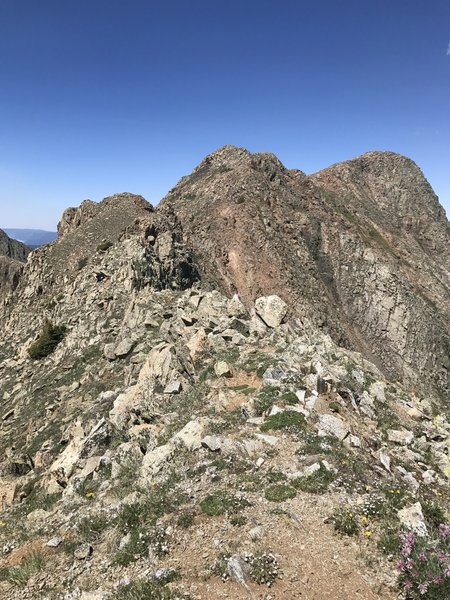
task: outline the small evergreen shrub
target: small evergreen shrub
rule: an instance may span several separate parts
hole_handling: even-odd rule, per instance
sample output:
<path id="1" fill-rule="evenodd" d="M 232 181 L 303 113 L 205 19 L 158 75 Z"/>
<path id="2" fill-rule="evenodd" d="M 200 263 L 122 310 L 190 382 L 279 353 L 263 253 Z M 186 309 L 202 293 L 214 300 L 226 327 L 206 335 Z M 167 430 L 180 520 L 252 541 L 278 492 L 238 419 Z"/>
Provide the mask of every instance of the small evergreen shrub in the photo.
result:
<path id="1" fill-rule="evenodd" d="M 63 339 L 65 335 L 66 331 L 65 325 L 53 325 L 48 319 L 44 323 L 42 331 L 38 339 L 32 344 L 28 350 L 28 353 L 31 359 L 38 360 L 46 357 L 52 353 Z"/>

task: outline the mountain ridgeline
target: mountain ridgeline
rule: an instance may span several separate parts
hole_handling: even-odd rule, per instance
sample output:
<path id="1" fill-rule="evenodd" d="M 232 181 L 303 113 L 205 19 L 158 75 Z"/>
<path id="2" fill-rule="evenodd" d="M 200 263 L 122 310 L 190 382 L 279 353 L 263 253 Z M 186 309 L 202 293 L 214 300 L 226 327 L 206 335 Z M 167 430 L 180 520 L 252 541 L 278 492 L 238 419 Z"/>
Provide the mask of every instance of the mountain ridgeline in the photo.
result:
<path id="1" fill-rule="evenodd" d="M 330 334 L 338 344 L 358 351 L 376 363 L 388 377 L 401 380 L 407 385 L 442 395 L 448 389 L 450 352 L 449 229 L 445 213 L 428 182 L 414 162 L 393 152 L 371 152 L 308 176 L 297 170 L 287 170 L 272 153 L 253 154 L 242 148 L 226 146 L 208 156 L 174 187 L 154 210 L 141 196 L 120 193 L 97 204 L 89 200 L 65 212 L 58 227 L 59 240 L 33 253 L 19 289 L 5 300 L 4 326 L 21 319 L 28 325 L 19 329 L 24 335 L 19 344 L 30 335 L 29 324 L 41 320 L 48 298 L 65 292 L 68 285 L 75 285 L 80 263 L 89 259 L 102 241 L 119 245 L 124 238 L 134 238 L 142 255 L 130 265 L 140 285 L 189 286 L 194 278 L 230 296 L 237 293 L 248 308 L 258 296 L 276 294 L 288 303 L 289 315 Z M 1 253 L 22 261 L 27 253 L 25 246 L 4 239 Z"/>
<path id="2" fill-rule="evenodd" d="M 448 389 L 450 300 L 449 291 L 450 254 L 448 222 L 436 196 L 417 165 L 405 157 L 389 152 L 371 152 L 353 160 L 333 166 L 311 176 L 285 169 L 273 154 L 252 154 L 243 149 L 226 147 L 209 156 L 171 191 L 158 208 L 160 214 L 174 214 L 181 225 L 186 243 L 193 253 L 204 278 L 229 295 L 236 290 L 248 306 L 259 295 L 277 293 L 288 302 L 291 314 L 303 318 L 330 333 L 338 343 L 358 350 L 378 364 L 386 374 L 415 386 L 430 386 L 441 392 Z"/>
<path id="3" fill-rule="evenodd" d="M 435 194 L 414 162 L 391 152 L 372 152 L 309 176 L 284 167 L 274 155 L 226 146 L 208 156 L 154 208 L 141 196 L 125 192 L 64 211 L 56 240 L 32 251 L 1 234 L 0 284 L 0 597 L 9 600 L 217 600 L 224 598 L 295 600 L 300 598 L 386 600 L 402 597 L 441 600 L 449 598 L 450 513 L 450 406 L 448 400 L 450 320 L 448 222 Z"/>

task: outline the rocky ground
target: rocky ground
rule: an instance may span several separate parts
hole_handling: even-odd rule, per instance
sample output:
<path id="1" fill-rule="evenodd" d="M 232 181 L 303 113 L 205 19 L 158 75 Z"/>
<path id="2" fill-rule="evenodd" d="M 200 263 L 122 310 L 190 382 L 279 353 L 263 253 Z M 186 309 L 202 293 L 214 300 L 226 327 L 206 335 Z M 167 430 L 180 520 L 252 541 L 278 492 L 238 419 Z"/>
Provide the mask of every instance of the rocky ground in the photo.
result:
<path id="1" fill-rule="evenodd" d="M 448 441 L 450 426 L 444 417 L 435 417 L 433 404 L 383 379 L 379 371 L 359 355 L 336 347 L 328 336 L 306 331 L 299 321 L 283 322 L 287 307 L 277 296 L 259 298 L 250 316 L 239 300 L 196 288 L 183 292 L 143 290 L 135 293 L 116 326 L 108 334 L 87 340 L 72 368 L 63 368 L 73 332 L 44 363 L 14 358 L 2 366 L 2 393 L 4 401 L 15 395 L 14 414 L 7 408 L 2 414 L 4 449 L 2 492 L 0 588 L 4 598 L 147 598 L 124 593 L 140 581 L 154 581 L 154 598 L 378 598 L 397 598 L 396 541 L 402 523 L 416 529 L 433 527 L 448 499 Z M 23 431 L 12 425 L 24 415 L 28 425 Z M 176 581 L 162 586 L 167 577 Z"/>
<path id="2" fill-rule="evenodd" d="M 32 252 L 15 288 L 2 297 L 0 360 L 0 597 L 5 599 L 88 600 L 333 599 L 420 598 L 442 600 L 450 597 L 449 453 L 450 449 L 450 417 L 446 395 L 437 393 L 444 379 L 442 370 L 435 376 L 440 385 L 425 384 L 433 379 L 432 369 L 419 386 L 409 376 L 400 382 L 368 359 L 375 353 L 354 351 L 356 344 L 339 345 L 326 328 L 306 306 L 293 303 L 292 289 L 258 270 L 245 287 L 246 270 L 241 270 L 243 296 L 222 288 L 232 284 L 232 268 L 213 273 L 198 244 L 205 232 L 200 230 L 196 246 L 184 209 L 171 204 L 181 188 L 207 183 L 213 199 L 217 176 L 227 178 L 232 169 L 262 169 L 276 186 L 284 177 L 305 179 L 301 173 L 286 174 L 273 157 L 225 149 L 226 160 L 237 159 L 214 175 L 221 151 L 173 190 L 161 208 L 154 210 L 142 197 L 124 194 L 66 211 L 59 227 L 59 241 Z M 416 346 L 414 353 L 435 343 L 436 354 L 419 363 L 433 365 L 442 348 L 434 338 Z M 328 294 L 305 277 L 304 294 Z M 351 165 L 339 176 L 361 186 Z M 323 175 L 332 187 L 340 166 Z M 385 288 L 383 297 L 396 296 L 398 288 Z M 362 169 L 373 184 L 373 172 Z M 211 258 L 222 250 L 211 246 Z M 368 320 L 376 319 L 372 303 Z M 329 310 L 338 315 L 336 303 Z"/>

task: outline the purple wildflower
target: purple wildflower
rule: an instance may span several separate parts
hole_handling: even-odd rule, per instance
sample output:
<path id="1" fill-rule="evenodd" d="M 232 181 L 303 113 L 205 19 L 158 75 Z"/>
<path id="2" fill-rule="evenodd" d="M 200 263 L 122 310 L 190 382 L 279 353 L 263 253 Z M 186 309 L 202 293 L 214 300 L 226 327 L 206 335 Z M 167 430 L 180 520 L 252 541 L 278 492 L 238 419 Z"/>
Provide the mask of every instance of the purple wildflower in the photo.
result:
<path id="1" fill-rule="evenodd" d="M 396 566 L 397 570 L 402 571 L 404 570 L 405 566 L 405 561 L 403 559 L 399 559 L 401 560 L 398 560 Z"/>
<path id="2" fill-rule="evenodd" d="M 419 584 L 418 588 L 421 595 L 425 594 L 428 590 L 428 583 L 422 583 L 420 584 Z"/>
<path id="3" fill-rule="evenodd" d="M 439 527 L 439 534 L 442 539 L 446 539 L 450 538 L 450 524 L 448 523 L 444 524 L 441 524 Z"/>
<path id="4" fill-rule="evenodd" d="M 412 582 L 410 580 L 406 580 L 404 583 L 404 588 L 409 589 L 411 589 L 413 586 Z"/>
<path id="5" fill-rule="evenodd" d="M 411 553 L 415 543 L 416 539 L 414 532 L 410 532 L 405 534 L 404 533 L 402 540 L 402 547 L 401 551 L 403 556 L 408 557 Z"/>

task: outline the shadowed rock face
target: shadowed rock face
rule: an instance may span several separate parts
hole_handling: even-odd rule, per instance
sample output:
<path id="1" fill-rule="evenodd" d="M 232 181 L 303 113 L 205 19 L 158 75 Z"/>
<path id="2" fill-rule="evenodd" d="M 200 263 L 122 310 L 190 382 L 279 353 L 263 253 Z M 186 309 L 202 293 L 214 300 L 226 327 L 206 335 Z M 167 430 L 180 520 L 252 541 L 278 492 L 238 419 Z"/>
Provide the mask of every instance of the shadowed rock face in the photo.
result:
<path id="1" fill-rule="evenodd" d="M 243 149 L 227 146 L 210 155 L 187 177 L 183 178 L 157 208 L 161 213 L 169 209 L 175 212 L 182 226 L 186 242 L 194 253 L 204 277 L 227 294 L 238 292 L 248 306 L 260 295 L 278 294 L 288 302 L 291 312 L 330 332 L 339 343 L 358 349 L 377 363 L 389 376 L 398 377 L 414 385 L 430 384 L 443 391 L 448 384 L 449 357 L 449 269 L 448 222 L 436 196 L 420 170 L 411 160 L 390 152 L 370 152 L 356 159 L 336 165 L 308 177 L 301 172 L 287 170 L 272 154 L 252 154 Z"/>
<path id="2" fill-rule="evenodd" d="M 0 229 L 0 255 L 5 256 L 11 259 L 23 262 L 25 261 L 30 251 L 28 247 L 22 243 L 16 240 L 10 238 L 4 231 Z"/>
<path id="3" fill-rule="evenodd" d="M 30 250 L 27 246 L 16 240 L 10 238 L 4 231 L 0 230 L 0 299 L 4 297 L 16 288 L 18 284 L 23 268 L 23 264 L 26 260 Z"/>

